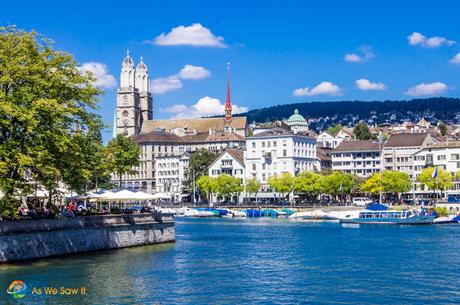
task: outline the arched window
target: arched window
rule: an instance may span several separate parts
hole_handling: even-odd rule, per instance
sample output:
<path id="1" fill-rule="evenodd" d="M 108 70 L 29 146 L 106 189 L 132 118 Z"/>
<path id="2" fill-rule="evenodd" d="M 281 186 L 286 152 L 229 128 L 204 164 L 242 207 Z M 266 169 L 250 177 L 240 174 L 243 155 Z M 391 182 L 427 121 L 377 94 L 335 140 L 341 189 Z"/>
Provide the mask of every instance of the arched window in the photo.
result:
<path id="1" fill-rule="evenodd" d="M 122 116 L 122 122 L 124 126 L 125 124 L 125 127 L 128 123 L 128 118 L 129 114 L 128 111 L 124 110 L 126 111 L 123 111 Z"/>
<path id="2" fill-rule="evenodd" d="M 124 105 L 128 104 L 128 98 L 125 94 L 125 96 L 123 96 L 123 104 L 126 104 Z"/>

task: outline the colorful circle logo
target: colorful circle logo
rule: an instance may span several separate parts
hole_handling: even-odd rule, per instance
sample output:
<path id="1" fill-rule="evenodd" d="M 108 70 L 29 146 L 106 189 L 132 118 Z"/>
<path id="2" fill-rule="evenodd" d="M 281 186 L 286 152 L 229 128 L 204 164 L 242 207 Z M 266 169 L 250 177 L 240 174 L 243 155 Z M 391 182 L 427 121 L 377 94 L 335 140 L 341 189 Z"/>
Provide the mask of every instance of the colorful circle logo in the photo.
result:
<path id="1" fill-rule="evenodd" d="M 25 293 L 24 293 L 27 288 L 27 285 L 21 280 L 14 280 L 9 286 L 7 290 L 7 293 L 11 295 L 12 295 L 13 298 L 20 299 L 24 297 L 25 295 Z"/>

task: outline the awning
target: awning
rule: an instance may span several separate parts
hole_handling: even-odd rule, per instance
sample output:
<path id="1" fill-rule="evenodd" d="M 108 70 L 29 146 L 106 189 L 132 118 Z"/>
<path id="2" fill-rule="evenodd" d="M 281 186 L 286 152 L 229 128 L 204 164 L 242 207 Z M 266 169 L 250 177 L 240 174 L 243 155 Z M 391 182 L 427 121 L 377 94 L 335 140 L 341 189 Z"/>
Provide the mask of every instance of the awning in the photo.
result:
<path id="1" fill-rule="evenodd" d="M 171 199 L 171 196 L 167 194 L 163 193 L 157 193 L 153 195 L 154 199 Z"/>

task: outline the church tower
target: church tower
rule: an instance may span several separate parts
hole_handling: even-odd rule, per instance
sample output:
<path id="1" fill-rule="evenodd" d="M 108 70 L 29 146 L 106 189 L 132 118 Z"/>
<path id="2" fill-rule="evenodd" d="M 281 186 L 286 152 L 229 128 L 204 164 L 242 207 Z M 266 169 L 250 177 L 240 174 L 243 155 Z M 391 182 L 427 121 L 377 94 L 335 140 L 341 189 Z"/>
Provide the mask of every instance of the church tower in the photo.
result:
<path id="1" fill-rule="evenodd" d="M 117 133 L 127 136 L 138 135 L 141 129 L 142 117 L 140 102 L 140 96 L 139 91 L 136 87 L 136 78 L 134 66 L 134 62 L 127 51 L 126 57 L 124 59 L 122 65 L 120 77 L 120 86 L 117 91 Z"/>
<path id="2" fill-rule="evenodd" d="M 139 63 L 136 68 L 135 77 L 135 85 L 139 92 L 139 97 L 141 113 L 141 126 L 144 121 L 153 120 L 153 115 L 152 97 L 149 88 L 149 78 L 148 69 L 146 65 L 143 61 L 142 56 Z"/>
<path id="3" fill-rule="evenodd" d="M 230 63 L 227 63 L 228 71 L 228 75 L 227 92 L 226 101 L 224 111 L 224 121 L 226 124 L 226 125 L 230 123 L 232 119 L 232 109 L 230 93 Z"/>

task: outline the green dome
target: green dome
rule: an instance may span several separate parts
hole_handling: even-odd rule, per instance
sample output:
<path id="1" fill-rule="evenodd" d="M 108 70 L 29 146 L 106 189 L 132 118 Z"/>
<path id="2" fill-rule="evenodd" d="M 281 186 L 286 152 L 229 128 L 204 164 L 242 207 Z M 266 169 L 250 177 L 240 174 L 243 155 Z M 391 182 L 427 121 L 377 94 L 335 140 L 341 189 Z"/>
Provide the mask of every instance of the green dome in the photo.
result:
<path id="1" fill-rule="evenodd" d="M 306 122 L 305 118 L 301 115 L 299 113 L 297 109 L 295 109 L 294 114 L 290 116 L 287 122 L 289 123 L 287 124 L 294 123 L 306 123 Z"/>

